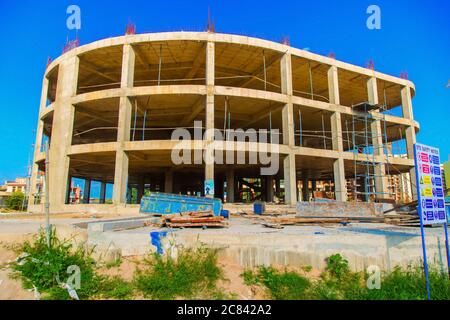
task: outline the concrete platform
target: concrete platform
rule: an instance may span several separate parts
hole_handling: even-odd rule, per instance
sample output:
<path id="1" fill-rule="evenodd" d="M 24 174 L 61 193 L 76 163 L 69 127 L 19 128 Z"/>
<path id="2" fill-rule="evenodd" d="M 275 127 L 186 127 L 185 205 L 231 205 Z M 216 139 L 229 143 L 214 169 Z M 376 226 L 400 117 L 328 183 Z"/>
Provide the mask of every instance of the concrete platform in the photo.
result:
<path id="1" fill-rule="evenodd" d="M 336 253 L 340 253 L 349 261 L 350 267 L 354 270 L 364 270 L 370 265 L 377 265 L 383 270 L 390 270 L 396 266 L 406 266 L 410 264 L 419 262 L 422 257 L 420 228 L 411 228 L 399 227 L 382 224 L 353 224 L 346 226 L 323 227 L 315 226 L 288 226 L 281 230 L 265 228 L 260 224 L 247 218 L 232 218 L 228 229 L 175 229 L 169 232 L 168 238 L 177 245 L 191 247 L 203 244 L 210 247 L 221 248 L 220 253 L 244 267 L 252 267 L 260 265 L 276 265 L 297 267 L 308 265 L 321 270 L 325 267 L 325 258 Z M 155 247 L 151 245 L 149 233 L 153 231 L 168 231 L 167 228 L 144 227 L 130 230 L 98 232 L 88 232 L 88 244 L 94 246 L 101 251 L 110 251 L 119 252 L 124 256 L 139 255 L 155 251 Z M 443 228 L 426 229 L 426 238 L 429 261 L 446 270 L 445 242 Z"/>

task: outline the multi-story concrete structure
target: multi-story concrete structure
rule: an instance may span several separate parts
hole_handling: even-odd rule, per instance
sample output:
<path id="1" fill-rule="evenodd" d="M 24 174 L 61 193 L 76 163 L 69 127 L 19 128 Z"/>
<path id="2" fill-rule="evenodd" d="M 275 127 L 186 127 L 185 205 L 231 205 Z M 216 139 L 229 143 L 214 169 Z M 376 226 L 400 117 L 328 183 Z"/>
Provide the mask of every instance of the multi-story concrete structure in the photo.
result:
<path id="1" fill-rule="evenodd" d="M 49 197 L 51 212 L 92 210 L 109 212 L 117 210 L 137 210 L 137 206 L 129 203 L 138 201 L 147 190 L 195 194 L 202 193 L 204 181 L 214 182 L 216 198 L 227 195 L 228 201 L 239 201 L 239 186 L 247 184 L 250 178 L 261 179 L 250 188 L 259 191 L 263 198 L 270 201 L 275 193 L 284 196 L 286 203 L 295 204 L 299 195 L 308 200 L 310 188 L 301 188 L 320 180 L 333 181 L 335 198 L 340 201 L 347 201 L 347 181 L 365 172 L 357 164 L 370 162 L 373 167 L 372 181 L 378 198 L 389 198 L 387 174 L 413 172 L 413 146 L 419 126 L 414 120 L 411 101 L 415 91 L 414 85 L 409 81 L 274 42 L 242 36 L 204 32 L 169 32 L 123 36 L 102 40 L 73 49 L 53 61 L 47 68 L 43 82 L 32 177 L 32 189 L 36 184 L 37 173 L 46 169 L 42 144 L 45 137 L 50 139 Z M 261 177 L 259 170 L 264 163 L 223 164 L 211 163 L 175 165 L 171 158 L 172 149 L 178 142 L 170 139 L 174 129 L 184 128 L 191 134 L 198 125 L 193 121 L 201 121 L 202 133 L 214 128 L 224 131 L 235 129 L 268 129 L 280 138 L 278 149 L 270 149 L 274 145 L 260 141 L 256 142 L 213 144 L 213 134 L 193 138 L 187 143 L 193 151 L 235 150 L 245 152 L 248 156 L 258 148 L 267 147 L 278 156 L 280 168 L 276 174 Z M 68 203 L 71 178 L 85 179 L 84 193 L 88 201 L 74 205 Z M 408 158 L 395 157 L 383 152 L 384 145 L 401 139 L 406 140 Z M 91 181 L 100 183 L 100 204 L 88 204 Z M 104 204 L 107 185 L 113 183 L 112 204 Z M 30 211 L 42 211 L 43 205 L 30 197 Z M 369 119 L 364 127 L 354 121 L 355 117 Z M 397 109 L 402 116 L 390 115 L 392 109 Z M 370 144 L 369 148 L 354 147 L 366 142 Z M 362 111 L 363 102 L 370 107 Z M 370 160 L 366 155 L 371 148 Z M 356 183 L 355 190 L 362 187 Z"/>

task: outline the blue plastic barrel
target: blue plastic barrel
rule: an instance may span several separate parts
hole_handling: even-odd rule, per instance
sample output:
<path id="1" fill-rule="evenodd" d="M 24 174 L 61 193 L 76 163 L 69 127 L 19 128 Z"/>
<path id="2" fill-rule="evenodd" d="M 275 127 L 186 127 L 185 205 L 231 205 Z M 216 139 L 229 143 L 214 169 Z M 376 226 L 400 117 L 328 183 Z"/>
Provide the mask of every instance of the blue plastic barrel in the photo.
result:
<path id="1" fill-rule="evenodd" d="M 222 210 L 221 213 L 221 217 L 222 215 L 225 219 L 229 219 L 229 210 Z"/>
<path id="2" fill-rule="evenodd" d="M 259 201 L 255 201 L 253 205 L 254 213 L 260 215 L 262 215 L 265 211 L 265 202 Z"/>

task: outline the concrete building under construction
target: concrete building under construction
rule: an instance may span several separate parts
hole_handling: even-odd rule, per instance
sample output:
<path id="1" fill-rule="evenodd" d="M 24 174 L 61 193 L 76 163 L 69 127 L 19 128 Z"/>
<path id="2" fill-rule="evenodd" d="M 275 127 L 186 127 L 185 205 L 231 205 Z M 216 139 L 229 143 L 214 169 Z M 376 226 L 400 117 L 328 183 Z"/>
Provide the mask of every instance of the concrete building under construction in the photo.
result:
<path id="1" fill-rule="evenodd" d="M 205 32 L 169 32 L 120 36 L 98 41 L 69 50 L 48 65 L 44 76 L 37 131 L 29 203 L 29 211 L 43 212 L 43 196 L 37 188 L 37 178 L 45 168 L 44 140 L 49 140 L 49 199 L 51 212 L 137 212 L 140 197 L 150 191 L 205 195 L 205 182 L 212 183 L 215 196 L 229 203 L 260 199 L 271 202 L 275 197 L 286 204 L 309 200 L 321 182 L 324 196 L 341 201 L 388 201 L 398 198 L 392 176 L 409 173 L 409 182 L 414 181 L 413 145 L 420 125 L 413 119 L 412 104 L 415 88 L 412 82 L 375 71 L 372 65 L 360 67 L 292 47 L 287 43 L 279 43 L 243 36 Z M 260 175 L 262 162 L 175 164 L 171 156 L 178 141 L 171 138 L 174 130 L 185 129 L 189 134 L 200 128 L 202 135 L 195 135 L 187 142 L 192 151 L 211 152 L 219 151 L 243 152 L 248 159 L 255 149 L 267 148 L 279 158 L 279 169 L 274 175 Z M 269 132 L 270 141 L 231 141 L 227 133 L 237 129 Z M 82 200 L 71 201 L 71 194 L 78 187 L 74 181 L 82 184 Z M 211 128 L 224 133 L 224 143 L 215 143 Z M 93 195 L 94 184 L 98 194 Z"/>

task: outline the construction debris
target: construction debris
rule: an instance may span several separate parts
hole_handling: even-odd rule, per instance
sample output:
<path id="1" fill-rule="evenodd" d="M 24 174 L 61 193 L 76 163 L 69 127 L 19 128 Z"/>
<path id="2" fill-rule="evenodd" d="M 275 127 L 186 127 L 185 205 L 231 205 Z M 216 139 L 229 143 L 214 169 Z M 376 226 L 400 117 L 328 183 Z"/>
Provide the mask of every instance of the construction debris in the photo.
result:
<path id="1" fill-rule="evenodd" d="M 205 228 L 209 227 L 214 228 L 221 228 L 228 227 L 228 223 L 224 221 L 224 217 L 220 216 L 214 216 L 213 211 L 196 211 L 192 212 L 186 212 L 181 214 L 173 215 L 166 215 L 162 217 L 162 222 L 164 226 L 172 228 L 187 228 L 198 227 Z"/>
<path id="2" fill-rule="evenodd" d="M 385 223 L 394 225 L 398 226 L 411 227 L 420 227 L 420 218 L 418 214 L 417 207 L 418 203 L 419 202 L 415 201 L 410 203 L 394 207 L 393 209 L 388 210 L 384 212 Z"/>

